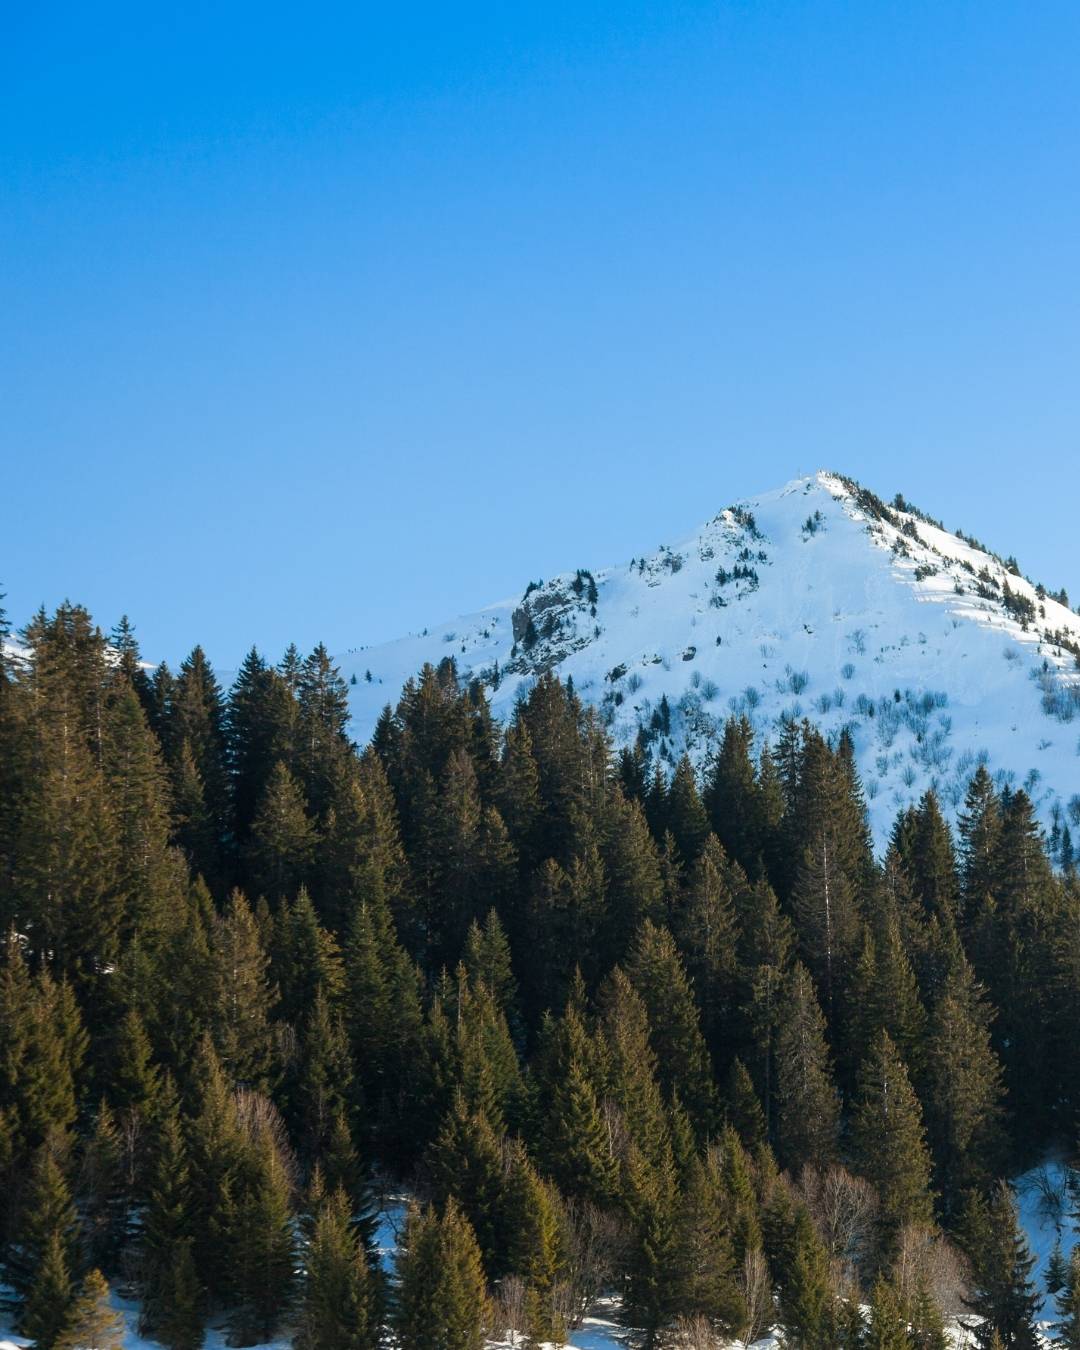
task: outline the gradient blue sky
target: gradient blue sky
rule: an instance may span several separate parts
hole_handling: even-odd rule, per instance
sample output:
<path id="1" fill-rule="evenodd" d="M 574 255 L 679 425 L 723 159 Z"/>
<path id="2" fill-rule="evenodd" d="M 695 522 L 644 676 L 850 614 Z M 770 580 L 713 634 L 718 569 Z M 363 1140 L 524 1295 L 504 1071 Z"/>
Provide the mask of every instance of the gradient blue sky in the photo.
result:
<path id="1" fill-rule="evenodd" d="M 888 497 L 897 491 L 1018 558 L 1030 574 L 1080 595 L 1076 528 L 1080 473 L 1080 12 L 1077 1 L 739 0 L 693 3 L 215 4 L 5 5 L 0 27 L 0 573 L 14 620 L 70 595 L 108 625 L 129 611 L 149 656 L 177 661 L 196 639 L 226 668 L 254 641 L 275 658 L 289 639 L 343 651 L 518 593 L 529 577 L 627 558 L 680 535 L 727 503 L 824 465 L 849 472 Z"/>

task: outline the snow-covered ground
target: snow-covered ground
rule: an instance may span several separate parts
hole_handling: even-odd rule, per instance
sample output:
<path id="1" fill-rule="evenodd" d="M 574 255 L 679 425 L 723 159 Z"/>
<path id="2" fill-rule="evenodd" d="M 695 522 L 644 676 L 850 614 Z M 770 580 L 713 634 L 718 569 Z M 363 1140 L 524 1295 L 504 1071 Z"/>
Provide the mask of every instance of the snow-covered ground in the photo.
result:
<path id="1" fill-rule="evenodd" d="M 385 645 L 345 653 L 337 658 L 349 683 L 354 732 L 366 741 L 382 709 L 425 664 L 453 655 L 463 676 L 486 682 L 496 714 L 505 719 L 540 670 L 555 669 L 603 713 L 617 745 L 628 745 L 657 719 L 666 698 L 671 731 L 654 742 L 671 757 L 687 749 L 698 764 L 708 757 L 732 711 L 748 716 L 761 738 L 773 738 L 783 717 L 807 717 L 833 735 L 847 727 L 853 737 L 877 841 L 885 839 L 899 809 L 933 786 L 953 813 L 977 764 L 984 761 L 1000 783 L 1027 789 L 1049 829 L 1057 819 L 1080 839 L 1080 677 L 1074 655 L 1051 636 L 1080 644 L 1080 618 L 984 551 L 908 512 L 891 510 L 886 519 L 836 475 L 820 473 L 729 508 L 679 544 L 604 570 L 568 572 L 531 589 L 526 595 Z M 1034 606 L 1027 628 L 1005 604 L 1005 587 Z"/>
<path id="2" fill-rule="evenodd" d="M 1037 1262 L 1034 1273 L 1043 1301 L 1041 1314 L 1043 1335 L 1049 1337 L 1054 1310 L 1045 1290 L 1046 1267 L 1056 1242 L 1066 1258 L 1077 1240 L 1068 1216 L 1074 1203 L 1067 1190 L 1069 1171 L 1062 1163 L 1052 1161 L 1019 1177 L 1015 1182 L 1020 1219 Z M 618 1299 L 601 1299 L 581 1327 L 574 1330 L 562 1350 L 631 1350 L 637 1342 L 633 1332 L 620 1324 Z M 375 1238 L 383 1265 L 389 1272 L 402 1230 L 406 1204 L 402 1197 L 391 1197 L 381 1210 Z M 138 1305 L 113 1293 L 112 1303 L 125 1318 L 124 1350 L 155 1350 L 157 1343 L 137 1335 Z M 23 1350 L 32 1343 L 9 1332 L 0 1314 L 0 1350 Z M 954 1321 L 947 1330 L 955 1350 L 964 1350 L 974 1344 L 970 1331 Z M 205 1339 L 205 1350 L 227 1350 L 228 1344 L 223 1328 L 210 1328 Z M 520 1336 L 490 1340 L 487 1350 L 521 1350 L 525 1339 Z M 754 1342 L 753 1350 L 778 1350 L 780 1339 L 772 1333 Z M 253 1348 L 257 1350 L 289 1350 L 290 1342 L 286 1336 Z M 741 1342 L 732 1342 L 727 1350 L 751 1350 Z"/>

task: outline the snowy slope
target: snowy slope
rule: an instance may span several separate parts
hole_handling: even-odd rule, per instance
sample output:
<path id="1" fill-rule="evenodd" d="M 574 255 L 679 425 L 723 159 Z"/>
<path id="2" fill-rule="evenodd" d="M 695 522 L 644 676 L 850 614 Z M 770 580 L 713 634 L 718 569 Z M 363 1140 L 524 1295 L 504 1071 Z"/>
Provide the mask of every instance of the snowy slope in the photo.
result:
<path id="1" fill-rule="evenodd" d="M 989 554 L 907 510 L 891 509 L 847 479 L 822 472 L 723 511 L 681 543 L 595 574 L 570 571 L 531 589 L 522 597 L 385 645 L 350 652 L 338 659 L 349 684 L 355 734 L 365 741 L 383 707 L 423 665 L 453 655 L 463 676 L 486 682 L 495 712 L 504 718 L 538 672 L 553 668 L 601 711 L 617 746 L 632 743 L 643 730 L 655 750 L 670 759 L 686 748 L 698 764 L 708 756 L 732 711 L 749 716 L 761 738 L 772 738 L 784 717 L 808 717 L 834 736 L 846 726 L 853 736 L 876 837 L 885 838 L 899 808 L 935 786 L 947 809 L 956 810 L 975 765 L 984 761 L 1000 783 L 1028 789 L 1047 827 L 1068 825 L 1080 840 L 1080 669 L 1080 618 Z"/>

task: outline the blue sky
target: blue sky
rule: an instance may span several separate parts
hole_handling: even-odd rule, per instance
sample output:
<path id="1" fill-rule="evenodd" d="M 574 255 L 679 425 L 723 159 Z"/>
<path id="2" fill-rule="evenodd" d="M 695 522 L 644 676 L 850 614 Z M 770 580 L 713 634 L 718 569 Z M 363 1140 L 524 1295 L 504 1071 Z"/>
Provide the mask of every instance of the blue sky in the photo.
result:
<path id="1" fill-rule="evenodd" d="M 339 650 L 392 636 L 519 591 L 530 577 L 627 558 L 686 532 L 723 505 L 824 465 L 845 471 L 1016 554 L 1030 575 L 1080 595 L 1075 523 L 1080 490 L 1080 15 L 1076 0 L 671 3 L 227 4 L 7 6 L 0 22 L 0 575 L 14 620 L 70 595 L 108 625 L 130 612 L 149 656 L 177 661 L 197 639 L 226 668 L 253 642 L 276 657 L 289 639 Z"/>

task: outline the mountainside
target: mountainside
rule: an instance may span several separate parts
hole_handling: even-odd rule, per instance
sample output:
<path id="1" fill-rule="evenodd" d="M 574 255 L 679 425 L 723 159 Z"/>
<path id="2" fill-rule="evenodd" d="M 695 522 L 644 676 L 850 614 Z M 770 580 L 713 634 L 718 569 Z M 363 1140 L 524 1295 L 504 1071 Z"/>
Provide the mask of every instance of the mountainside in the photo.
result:
<path id="1" fill-rule="evenodd" d="M 554 669 L 600 710 L 617 747 L 641 741 L 669 762 L 686 750 L 698 765 L 710 755 L 732 713 L 749 718 L 760 742 L 775 736 L 784 718 L 808 718 L 836 737 L 846 728 L 853 739 L 875 836 L 881 843 L 900 808 L 935 787 L 946 809 L 955 813 L 974 768 L 984 762 L 1000 786 L 1023 787 L 1031 796 L 1059 854 L 1080 822 L 1080 621 L 1062 593 L 1055 599 L 974 540 L 950 533 L 899 499 L 890 507 L 848 478 L 823 472 L 728 508 L 680 543 L 593 574 L 581 568 L 529 586 L 523 596 L 393 642 L 343 655 L 356 736 L 366 740 L 383 708 L 424 663 L 454 657 L 462 678 L 483 680 L 497 715 L 506 718 L 520 692 L 540 673 Z"/>

